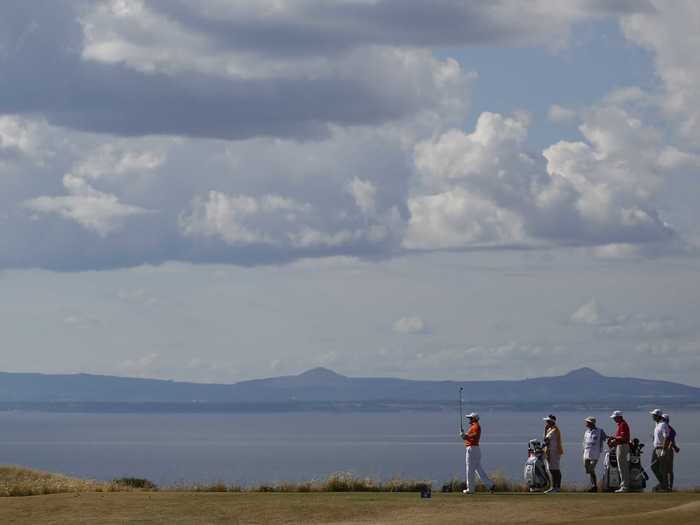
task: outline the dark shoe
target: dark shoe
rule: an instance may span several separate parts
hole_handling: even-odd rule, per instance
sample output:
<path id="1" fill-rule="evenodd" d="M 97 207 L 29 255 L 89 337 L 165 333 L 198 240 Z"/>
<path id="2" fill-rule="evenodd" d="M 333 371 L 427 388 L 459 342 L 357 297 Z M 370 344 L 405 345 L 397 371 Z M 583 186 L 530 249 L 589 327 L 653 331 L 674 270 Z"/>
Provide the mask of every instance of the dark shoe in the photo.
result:
<path id="1" fill-rule="evenodd" d="M 495 493 L 496 489 L 496 485 L 494 483 L 489 489 L 489 493 L 491 494 Z"/>
<path id="2" fill-rule="evenodd" d="M 598 491 L 597 487 L 592 487 L 587 490 L 588 493 L 596 493 Z"/>

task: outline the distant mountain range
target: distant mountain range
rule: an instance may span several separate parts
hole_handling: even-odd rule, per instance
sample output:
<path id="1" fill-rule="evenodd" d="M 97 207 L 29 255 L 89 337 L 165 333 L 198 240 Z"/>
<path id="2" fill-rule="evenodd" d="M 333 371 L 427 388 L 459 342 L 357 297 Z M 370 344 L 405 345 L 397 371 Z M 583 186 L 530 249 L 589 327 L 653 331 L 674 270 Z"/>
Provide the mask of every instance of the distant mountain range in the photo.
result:
<path id="1" fill-rule="evenodd" d="M 464 399 L 470 406 L 491 407 L 581 407 L 588 406 L 632 408 L 658 404 L 664 406 L 700 406 L 700 388 L 664 381 L 604 376 L 589 368 L 581 368 L 562 376 L 506 381 L 426 381 L 389 378 L 360 378 L 343 376 L 325 368 L 316 368 L 298 375 L 246 381 L 233 384 L 207 384 L 83 374 L 59 375 L 20 373 L 0 373 L 0 405 L 5 408 L 32 406 L 59 409 L 118 410 L 133 409 L 135 405 L 142 405 L 141 409 L 192 410 L 213 410 L 217 407 L 225 410 L 342 408 L 361 409 L 429 408 L 453 406 L 457 400 L 459 386 L 464 386 Z"/>

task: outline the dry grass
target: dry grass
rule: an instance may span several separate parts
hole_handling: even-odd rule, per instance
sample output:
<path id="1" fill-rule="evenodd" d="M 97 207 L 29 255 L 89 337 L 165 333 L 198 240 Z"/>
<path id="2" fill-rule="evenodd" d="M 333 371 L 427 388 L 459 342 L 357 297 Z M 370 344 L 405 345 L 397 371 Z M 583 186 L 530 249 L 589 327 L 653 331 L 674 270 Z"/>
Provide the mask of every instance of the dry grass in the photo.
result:
<path id="1" fill-rule="evenodd" d="M 417 525 L 478 523 L 484 525 L 522 524 L 557 525 L 571 524 L 588 525 L 657 525 L 661 521 L 681 525 L 697 525 L 700 512 L 700 495 L 687 493 L 665 494 L 561 494 L 554 496 L 519 494 L 504 494 L 464 496 L 460 494 L 436 494 L 432 499 L 422 500 L 417 494 L 401 493 L 222 493 L 147 492 L 136 491 L 124 493 L 96 493 L 49 495 L 30 498 L 7 498 L 0 504 L 0 523 L 18 525 L 52 525 L 68 523 L 72 525 L 123 525 L 128 524 L 171 525 L 225 525 L 247 523 L 360 525 L 364 524 Z"/>
<path id="2" fill-rule="evenodd" d="M 296 482 L 286 481 L 248 486 L 237 484 L 227 484 L 223 482 L 190 485 L 186 484 L 163 488 L 167 490 L 186 492 L 229 492 L 294 493 L 339 492 L 419 492 L 425 488 L 431 488 L 432 482 L 423 480 L 407 480 L 396 478 L 386 481 L 382 481 L 372 478 L 366 478 L 358 477 L 348 472 L 340 472 L 330 475 L 327 479 Z"/>
<path id="3" fill-rule="evenodd" d="M 128 490 L 126 486 L 116 483 L 108 483 L 77 479 L 71 477 L 15 466 L 0 466 L 0 496 L 27 496 L 66 493 L 105 492 Z"/>

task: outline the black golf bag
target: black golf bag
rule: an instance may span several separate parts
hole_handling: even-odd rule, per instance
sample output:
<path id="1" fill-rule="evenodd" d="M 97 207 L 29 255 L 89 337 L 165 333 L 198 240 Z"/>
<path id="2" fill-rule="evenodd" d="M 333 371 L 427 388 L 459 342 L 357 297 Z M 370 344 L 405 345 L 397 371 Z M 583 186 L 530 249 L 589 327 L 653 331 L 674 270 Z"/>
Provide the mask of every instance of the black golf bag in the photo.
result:
<path id="1" fill-rule="evenodd" d="M 634 491 L 643 491 L 646 487 L 646 483 L 649 478 L 641 463 L 641 456 L 644 445 L 636 437 L 630 444 L 629 468 L 630 480 L 629 490 Z M 603 470 L 602 489 L 611 492 L 620 488 L 621 482 L 616 453 L 615 445 L 613 444 L 609 449 L 606 454 L 603 465 Z"/>
<path id="2" fill-rule="evenodd" d="M 649 478 L 642 465 L 641 460 L 642 451 L 644 444 L 639 442 L 639 439 L 635 438 L 630 445 L 630 490 L 637 491 L 643 491 L 646 487 L 646 483 Z"/>
<path id="3" fill-rule="evenodd" d="M 524 479 L 530 491 L 535 492 L 545 489 L 549 483 L 549 477 L 544 459 L 544 451 L 541 442 L 537 440 L 531 440 L 528 445 L 528 457 L 524 469 Z"/>

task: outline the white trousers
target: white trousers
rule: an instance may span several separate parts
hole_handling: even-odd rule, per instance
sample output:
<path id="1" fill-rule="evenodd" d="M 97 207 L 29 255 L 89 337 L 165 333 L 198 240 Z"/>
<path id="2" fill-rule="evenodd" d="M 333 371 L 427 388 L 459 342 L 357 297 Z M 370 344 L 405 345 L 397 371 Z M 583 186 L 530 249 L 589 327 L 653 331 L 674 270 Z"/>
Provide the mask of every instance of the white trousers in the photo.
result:
<path id="1" fill-rule="evenodd" d="M 481 481 L 481 482 L 489 488 L 494 484 L 488 477 L 481 465 L 481 451 L 479 446 L 470 446 L 466 448 L 466 487 L 469 492 L 474 492 L 476 489 L 475 476 L 477 473 Z"/>

